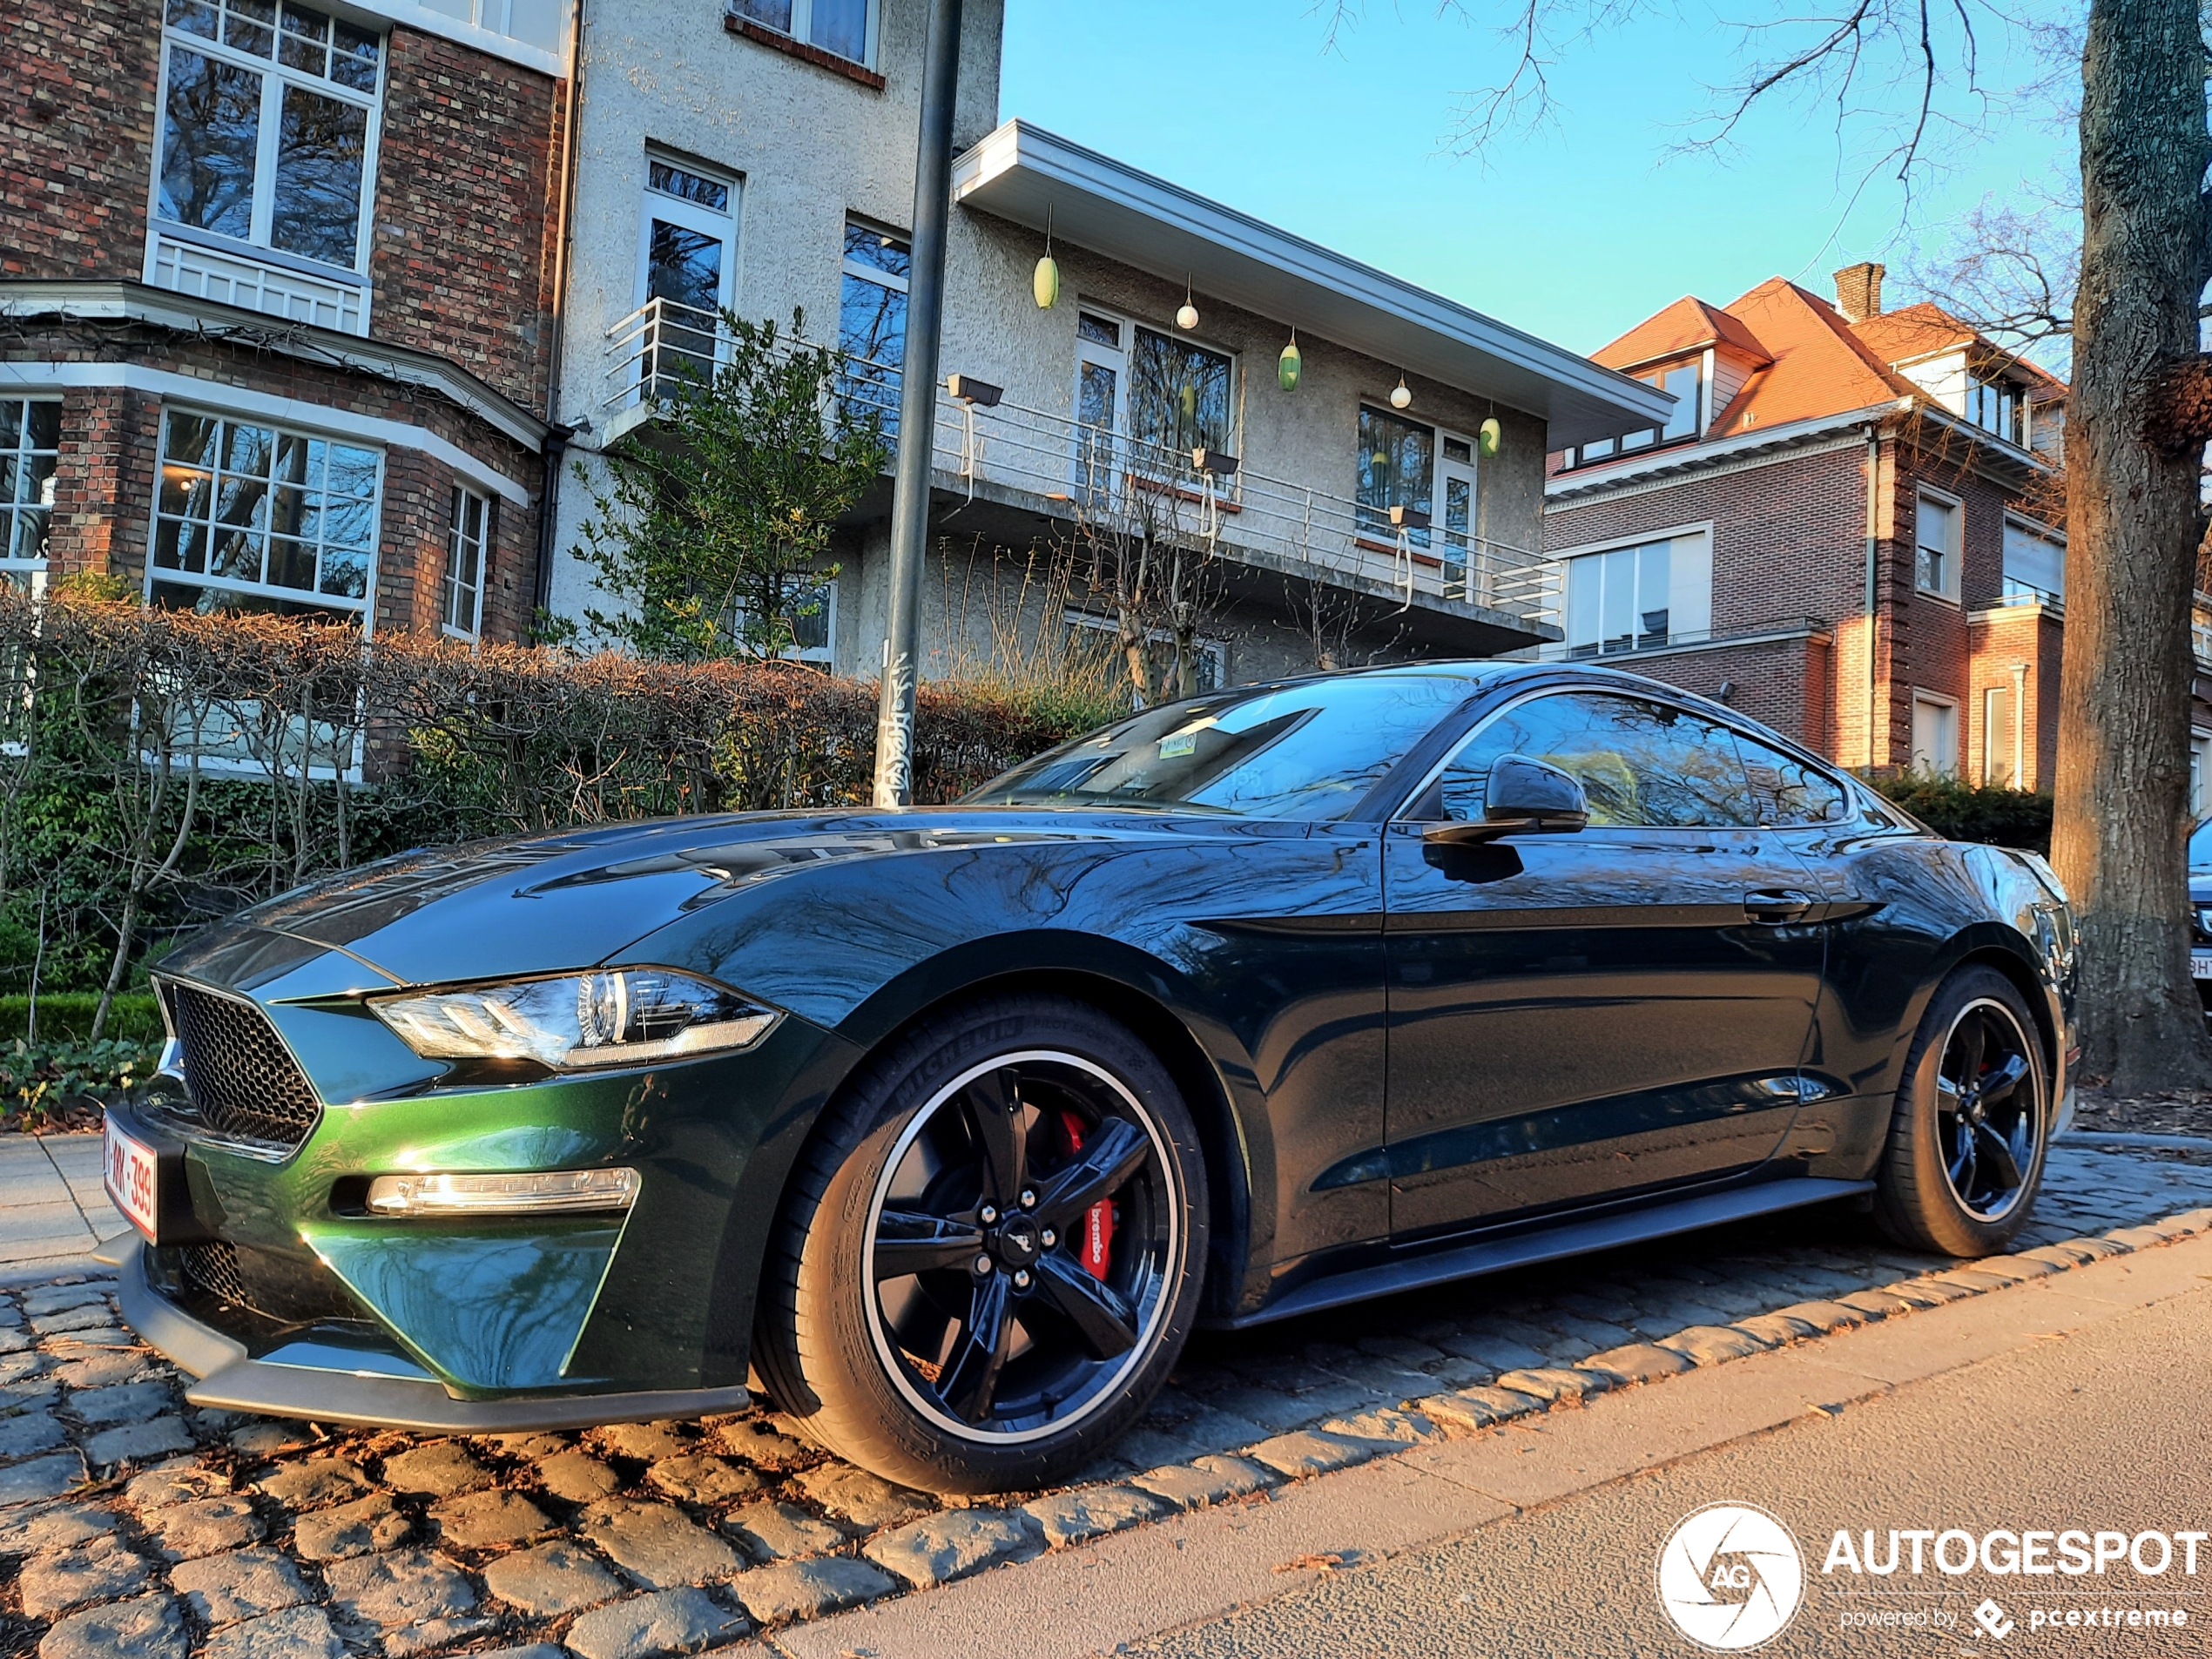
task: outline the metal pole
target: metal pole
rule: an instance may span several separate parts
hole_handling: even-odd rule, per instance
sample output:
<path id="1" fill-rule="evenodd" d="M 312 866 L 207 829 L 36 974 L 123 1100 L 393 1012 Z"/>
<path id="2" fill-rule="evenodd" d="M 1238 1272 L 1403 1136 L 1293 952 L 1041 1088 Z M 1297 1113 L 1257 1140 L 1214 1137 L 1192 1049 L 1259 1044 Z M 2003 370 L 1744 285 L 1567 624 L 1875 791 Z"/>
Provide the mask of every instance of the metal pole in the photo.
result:
<path id="1" fill-rule="evenodd" d="M 895 468 L 886 649 L 883 664 L 873 799 L 878 808 L 910 804 L 920 583 L 926 552 L 944 288 L 954 116 L 957 89 L 962 0 L 934 0 L 928 30 L 921 95 L 907 324 Z"/>

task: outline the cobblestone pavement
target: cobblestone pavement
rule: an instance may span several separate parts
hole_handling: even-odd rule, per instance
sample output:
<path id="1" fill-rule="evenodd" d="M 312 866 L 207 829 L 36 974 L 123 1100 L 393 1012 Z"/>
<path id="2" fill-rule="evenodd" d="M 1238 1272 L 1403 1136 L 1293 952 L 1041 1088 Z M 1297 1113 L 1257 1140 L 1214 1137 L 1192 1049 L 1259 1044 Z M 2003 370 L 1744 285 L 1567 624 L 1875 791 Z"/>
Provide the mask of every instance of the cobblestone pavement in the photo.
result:
<path id="1" fill-rule="evenodd" d="M 109 1279 L 71 1275 L 0 1294 L 0 1656 L 280 1659 L 498 1652 L 510 1659 L 639 1659 L 718 1647 L 749 1633 L 1067 1547 L 1196 1505 L 1239 1498 L 1552 1403 L 1932 1305 L 2212 1224 L 2212 1163 L 2060 1147 L 2020 1255 L 1967 1266 L 1891 1249 L 1848 1213 L 1811 1211 L 1195 1343 L 1154 1411 L 1081 1486 L 960 1507 L 892 1487 L 805 1446 L 767 1412 L 556 1434 L 455 1439 L 311 1426 L 186 1407 L 178 1375 L 118 1325 Z"/>

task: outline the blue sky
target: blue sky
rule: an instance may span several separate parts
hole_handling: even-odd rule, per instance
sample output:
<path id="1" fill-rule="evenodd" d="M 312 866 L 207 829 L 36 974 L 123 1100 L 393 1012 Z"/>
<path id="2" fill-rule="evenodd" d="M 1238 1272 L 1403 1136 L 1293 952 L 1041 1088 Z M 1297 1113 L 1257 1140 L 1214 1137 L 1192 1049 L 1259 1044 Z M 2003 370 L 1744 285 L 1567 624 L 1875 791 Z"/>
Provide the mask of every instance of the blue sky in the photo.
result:
<path id="1" fill-rule="evenodd" d="M 1721 304 L 1777 273 L 1826 293 L 1832 269 L 1862 257 L 1887 260 L 1896 284 L 1915 241 L 1933 250 L 1953 217 L 1985 197 L 2048 179 L 2061 158 L 2059 136 L 2023 111 L 2000 122 L 2002 137 L 1953 149 L 1944 177 L 1921 188 L 1909 224 L 1896 185 L 1885 183 L 1847 202 L 1864 170 L 1839 159 L 1837 137 L 1823 110 L 1778 105 L 1748 127 L 1731 160 L 1666 153 L 1737 68 L 1729 31 L 1687 0 L 1684 17 L 1649 18 L 1572 54 L 1553 78 L 1561 114 L 1555 126 L 1462 160 L 1441 149 L 1461 94 L 1503 73 L 1507 51 L 1490 28 L 1440 17 L 1430 0 L 1371 0 L 1364 22 L 1325 55 L 1323 20 L 1298 0 L 1008 0 L 1001 109 L 1573 347 L 1587 352 L 1686 292 Z"/>

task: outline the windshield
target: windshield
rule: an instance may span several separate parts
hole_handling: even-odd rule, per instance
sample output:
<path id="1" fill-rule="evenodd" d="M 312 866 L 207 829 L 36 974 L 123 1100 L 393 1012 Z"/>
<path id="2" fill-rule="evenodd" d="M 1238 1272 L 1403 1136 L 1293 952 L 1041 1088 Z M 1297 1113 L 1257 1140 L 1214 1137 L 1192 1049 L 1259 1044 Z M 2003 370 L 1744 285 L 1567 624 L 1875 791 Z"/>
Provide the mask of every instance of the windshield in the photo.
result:
<path id="1" fill-rule="evenodd" d="M 2212 867 L 2212 818 L 2208 818 L 2191 833 L 2187 844 L 2187 861 L 2189 868 L 2195 869 Z"/>
<path id="2" fill-rule="evenodd" d="M 1347 813 L 1443 717 L 1477 689 L 1468 678 L 1442 674 L 1390 673 L 1241 688 L 1162 706 L 1058 748 L 1012 770 L 968 799 L 971 804 L 1146 805 L 1280 819 L 1323 819 Z"/>

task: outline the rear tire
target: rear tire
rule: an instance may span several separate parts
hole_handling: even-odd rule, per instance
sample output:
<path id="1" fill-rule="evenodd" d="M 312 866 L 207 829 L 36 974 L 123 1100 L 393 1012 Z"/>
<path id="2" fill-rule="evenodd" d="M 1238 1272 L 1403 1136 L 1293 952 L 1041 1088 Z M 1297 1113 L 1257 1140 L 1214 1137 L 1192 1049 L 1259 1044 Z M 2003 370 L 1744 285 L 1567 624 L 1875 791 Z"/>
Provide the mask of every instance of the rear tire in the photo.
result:
<path id="1" fill-rule="evenodd" d="M 1910 1049 L 1878 1179 L 1874 1216 L 1885 1234 L 1908 1246 L 1967 1258 L 2003 1250 L 2027 1223 L 2042 1174 L 2052 1116 L 2047 1057 L 2037 1024 L 2017 987 L 1995 968 L 1971 965 L 1947 977 L 1931 1001 Z"/>
<path id="2" fill-rule="evenodd" d="M 887 1479 L 940 1493 L 981 1493 L 1043 1487 L 1092 1460 L 1147 1407 L 1178 1357 L 1198 1306 L 1209 1217 L 1204 1158 L 1189 1112 L 1164 1065 L 1134 1034 L 1089 1005 L 1057 995 L 990 996 L 932 1016 L 873 1058 L 831 1105 L 802 1158 L 781 1210 L 764 1274 L 752 1352 L 758 1376 L 777 1404 L 820 1446 Z"/>

